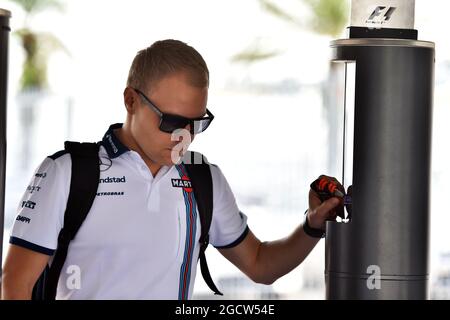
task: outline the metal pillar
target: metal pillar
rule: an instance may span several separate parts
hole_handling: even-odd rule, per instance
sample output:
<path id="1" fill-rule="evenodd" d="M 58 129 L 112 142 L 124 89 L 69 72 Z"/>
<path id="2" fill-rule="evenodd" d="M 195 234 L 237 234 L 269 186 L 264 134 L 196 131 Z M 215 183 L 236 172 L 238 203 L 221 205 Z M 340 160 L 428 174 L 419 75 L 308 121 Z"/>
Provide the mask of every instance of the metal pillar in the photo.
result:
<path id="1" fill-rule="evenodd" d="M 3 231 L 4 227 L 4 210 L 6 166 L 6 134 L 7 112 L 7 79 L 9 32 L 10 32 L 9 21 L 11 15 L 9 11 L 0 8 L 0 28 L 1 26 L 0 35 L 0 266 L 2 266 Z M 1 275 L 1 267 L 0 269 L 0 277 Z"/>
<path id="2" fill-rule="evenodd" d="M 354 61 L 356 65 L 354 104 L 353 158 L 345 161 L 353 161 L 352 218 L 349 223 L 327 222 L 326 255 L 326 299 L 426 299 L 428 295 L 429 216 L 432 112 L 434 77 L 434 43 L 410 39 L 418 36 L 416 30 L 390 28 L 387 32 L 381 29 L 375 30 L 358 26 L 357 30 L 350 30 L 350 35 L 370 35 L 366 38 L 356 38 L 332 41 L 333 61 L 340 62 Z M 390 8 L 374 8 L 370 12 L 385 10 L 378 15 L 386 14 Z M 406 35 L 410 38 L 402 39 Z"/>
<path id="3" fill-rule="evenodd" d="M 334 60 L 356 60 L 356 70 L 353 170 L 353 212 L 351 222 L 347 224 L 337 223 L 328 223 L 326 245 L 326 267 L 327 297 L 333 299 L 388 299 L 392 298 L 425 299 L 428 274 L 428 264 L 429 193 L 434 53 L 434 47 L 431 43 L 407 40 L 350 39 L 334 42 Z M 368 283 L 376 279 L 371 278 L 370 266 L 378 266 L 380 271 L 381 289 L 370 289 Z"/>

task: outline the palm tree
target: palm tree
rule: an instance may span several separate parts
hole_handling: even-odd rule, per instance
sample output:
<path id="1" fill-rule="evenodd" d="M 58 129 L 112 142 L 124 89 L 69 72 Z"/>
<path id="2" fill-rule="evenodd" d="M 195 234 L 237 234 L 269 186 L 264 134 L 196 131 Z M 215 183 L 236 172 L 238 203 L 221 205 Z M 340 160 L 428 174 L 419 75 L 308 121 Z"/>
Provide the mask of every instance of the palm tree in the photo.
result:
<path id="1" fill-rule="evenodd" d="M 44 89 L 47 85 L 47 65 L 50 54 L 56 50 L 63 50 L 67 51 L 62 44 L 60 40 L 50 33 L 39 32 L 32 30 L 29 26 L 30 19 L 38 13 L 48 9 L 52 9 L 63 10 L 62 3 L 57 0 L 9 0 L 19 5 L 24 10 L 26 14 L 24 27 L 14 32 L 15 35 L 19 37 L 20 41 L 25 53 L 25 59 L 21 79 L 21 90 L 34 89 Z"/>
<path id="2" fill-rule="evenodd" d="M 30 27 L 30 22 L 34 16 L 43 11 L 50 9 L 62 10 L 63 6 L 61 2 L 57 0 L 9 0 L 21 7 L 25 13 L 25 19 L 24 26 L 13 33 L 19 40 L 24 51 L 25 57 L 20 82 L 20 91 L 18 96 L 19 104 L 19 113 L 23 142 L 21 149 L 22 168 L 26 167 L 31 156 L 30 143 L 33 131 L 35 114 L 35 110 L 39 102 L 45 95 L 45 91 L 48 87 L 47 78 L 48 61 L 50 56 L 54 51 L 59 50 L 67 51 L 60 40 L 51 33 L 36 31 Z"/>

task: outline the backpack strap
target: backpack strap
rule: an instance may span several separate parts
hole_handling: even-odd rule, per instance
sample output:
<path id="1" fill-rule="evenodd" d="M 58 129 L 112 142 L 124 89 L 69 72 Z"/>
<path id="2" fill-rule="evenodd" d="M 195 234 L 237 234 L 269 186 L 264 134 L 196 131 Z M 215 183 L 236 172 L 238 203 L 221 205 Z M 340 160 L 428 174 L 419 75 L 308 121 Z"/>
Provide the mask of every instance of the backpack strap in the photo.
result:
<path id="1" fill-rule="evenodd" d="M 99 143 L 84 143 L 65 141 L 65 150 L 71 154 L 72 164 L 70 190 L 64 217 L 64 225 L 59 234 L 58 239 L 58 246 L 48 273 L 45 285 L 45 300 L 54 300 L 56 296 L 57 285 L 61 271 L 66 259 L 69 245 L 74 238 L 91 208 L 96 196 L 100 176 L 99 159 L 98 153 L 99 147 Z"/>
<path id="2" fill-rule="evenodd" d="M 217 288 L 211 277 L 207 263 L 205 253 L 209 243 L 209 231 L 212 219 L 213 209 L 213 190 L 212 177 L 209 164 L 204 156 L 197 152 L 187 152 L 188 162 L 185 157 L 184 165 L 191 181 L 200 216 L 201 230 L 200 241 L 200 250 L 199 257 L 202 276 L 210 289 L 217 295 L 223 295 Z"/>

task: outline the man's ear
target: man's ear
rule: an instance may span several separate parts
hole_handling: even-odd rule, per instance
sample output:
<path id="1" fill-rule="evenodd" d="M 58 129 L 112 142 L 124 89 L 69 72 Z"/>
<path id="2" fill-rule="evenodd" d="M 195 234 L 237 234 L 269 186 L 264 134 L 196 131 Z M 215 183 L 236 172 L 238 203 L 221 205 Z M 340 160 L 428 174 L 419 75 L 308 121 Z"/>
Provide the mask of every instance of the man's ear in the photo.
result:
<path id="1" fill-rule="evenodd" d="M 135 91 L 131 88 L 130 87 L 126 87 L 123 94 L 124 96 L 124 103 L 128 114 L 134 114 L 136 110 L 138 101 L 137 100 L 137 95 Z"/>

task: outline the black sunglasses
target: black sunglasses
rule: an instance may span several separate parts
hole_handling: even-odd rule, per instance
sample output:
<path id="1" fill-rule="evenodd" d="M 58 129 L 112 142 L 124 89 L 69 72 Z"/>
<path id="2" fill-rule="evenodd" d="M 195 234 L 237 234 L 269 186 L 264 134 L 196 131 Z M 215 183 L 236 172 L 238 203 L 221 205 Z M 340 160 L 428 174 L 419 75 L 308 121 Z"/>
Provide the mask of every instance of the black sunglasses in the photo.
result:
<path id="1" fill-rule="evenodd" d="M 164 132 L 168 133 L 172 133 L 176 130 L 185 128 L 190 124 L 190 134 L 197 134 L 202 132 L 206 130 L 211 123 L 215 116 L 207 109 L 206 110 L 207 114 L 205 116 L 198 118 L 187 118 L 182 116 L 164 113 L 140 90 L 133 88 L 143 99 L 146 104 L 160 117 L 159 129 Z"/>

